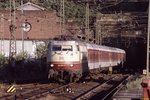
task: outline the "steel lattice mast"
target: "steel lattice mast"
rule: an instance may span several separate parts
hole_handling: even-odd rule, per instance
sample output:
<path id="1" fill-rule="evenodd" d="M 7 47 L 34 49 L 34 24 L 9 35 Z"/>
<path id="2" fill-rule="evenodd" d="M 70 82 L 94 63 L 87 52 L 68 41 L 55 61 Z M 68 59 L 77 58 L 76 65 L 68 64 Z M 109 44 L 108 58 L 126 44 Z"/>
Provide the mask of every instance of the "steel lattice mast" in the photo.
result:
<path id="1" fill-rule="evenodd" d="M 16 57 L 16 39 L 15 34 L 16 36 L 15 32 L 16 34 L 16 22 L 15 24 L 16 21 L 15 19 L 16 17 L 15 13 L 16 15 L 15 10 L 16 10 L 15 7 L 15 0 L 10 0 L 10 16 L 11 22 L 9 27 L 10 31 L 10 42 L 9 55 L 10 58 L 15 57 Z"/>
<path id="2" fill-rule="evenodd" d="M 65 10 L 64 6 L 65 6 L 64 0 L 60 0 L 60 34 L 64 34 L 65 32 L 63 31 L 65 31 L 64 27 L 65 21 Z"/>
<path id="3" fill-rule="evenodd" d="M 5 15 L 1 14 L 1 22 L 0 20 L 1 24 L 1 29 L 0 27 L 1 31 L 0 29 L 1 39 L 1 54 L 4 54 L 4 16 Z"/>
<path id="4" fill-rule="evenodd" d="M 89 2 L 87 0 L 86 5 L 86 19 L 85 23 L 86 27 L 85 26 L 86 30 L 85 28 L 86 36 L 86 42 L 89 42 L 89 39 L 90 35 L 89 37 L 90 32 L 89 25 L 89 15 L 90 11 L 89 6 Z"/>

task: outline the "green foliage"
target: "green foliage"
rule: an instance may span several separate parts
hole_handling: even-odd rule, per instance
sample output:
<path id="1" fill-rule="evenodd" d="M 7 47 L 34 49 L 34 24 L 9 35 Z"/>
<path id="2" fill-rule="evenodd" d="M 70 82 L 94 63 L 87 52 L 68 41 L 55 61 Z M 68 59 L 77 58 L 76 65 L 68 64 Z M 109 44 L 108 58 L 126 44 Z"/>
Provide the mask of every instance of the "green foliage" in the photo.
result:
<path id="1" fill-rule="evenodd" d="M 39 3 L 39 5 L 41 5 L 47 9 L 50 10 L 56 10 L 58 12 L 60 8 L 60 0 L 47 0 L 42 3 Z"/>
<path id="2" fill-rule="evenodd" d="M 74 21 L 78 23 L 78 25 L 84 26 L 85 24 L 85 6 L 81 5 L 77 5 L 72 1 L 73 2 L 69 1 L 66 1 L 65 4 L 65 15 L 66 21 L 68 19 L 72 19 Z"/>
<path id="3" fill-rule="evenodd" d="M 5 63 L 6 60 L 4 55 L 2 54 L 0 54 L 0 65 L 6 64 Z"/>
<path id="4" fill-rule="evenodd" d="M 72 20 L 78 24 L 78 25 L 82 27 L 83 26 L 85 26 L 85 11 L 86 13 L 85 8 L 86 10 L 85 5 L 86 4 L 76 4 L 71 0 L 64 0 L 65 10 L 64 8 L 65 14 L 65 19 L 66 21 L 71 19 Z M 60 0 L 29 0 L 32 2 L 49 10 L 54 10 L 56 11 L 58 16 L 61 17 L 63 16 L 61 15 L 60 14 L 60 7 L 61 9 L 60 3 L 63 3 L 59 1 L 62 1 Z M 1 2 L 0 4 L 0 8 L 7 9 L 5 8 L 9 8 L 9 1 L 6 0 L 5 2 Z M 20 4 L 20 0 L 16 0 L 16 6 L 19 6 Z M 93 16 L 94 13 L 92 9 L 90 9 L 90 16 Z M 25 4 L 28 0 L 23 0 Z"/>
<path id="5" fill-rule="evenodd" d="M 0 8 L 3 9 L 7 9 L 9 6 L 9 4 L 7 3 L 0 3 Z"/>
<path id="6" fill-rule="evenodd" d="M 146 76 L 142 76 L 138 78 L 136 78 L 136 79 L 129 82 L 128 82 L 126 86 L 128 90 L 138 89 L 142 89 L 141 84 L 144 79 L 146 79 Z"/>
<path id="7" fill-rule="evenodd" d="M 70 0 L 64 0 L 64 5 L 65 9 L 64 7 L 65 14 L 64 12 L 65 18 L 66 21 L 71 19 L 72 20 L 75 22 L 81 27 L 85 26 L 86 10 L 86 6 L 83 2 L 83 4 L 75 4 L 74 1 Z M 61 8 L 60 3 L 63 3 L 59 1 L 61 0 L 45 0 L 41 3 L 39 2 L 38 4 L 44 7 L 49 10 L 53 10 L 57 11 L 57 15 L 60 17 L 62 17 L 61 13 L 60 15 L 60 10 Z M 90 19 L 90 23 L 93 23 L 92 20 L 96 15 L 95 12 L 96 14 L 95 10 L 90 8 L 90 14 L 89 12 Z"/>
<path id="8" fill-rule="evenodd" d="M 65 19 L 66 21 L 70 19 L 72 19 L 75 23 L 76 21 L 79 25 L 83 26 L 85 22 L 85 6 L 79 4 L 75 4 L 73 1 L 69 1 L 65 0 L 64 1 L 65 9 L 64 7 L 65 15 Z M 44 7 L 49 10 L 54 10 L 56 11 L 58 16 L 61 17 L 63 16 L 61 15 L 60 14 L 60 7 L 61 9 L 60 4 L 60 0 L 46 0 L 42 3 L 37 3 L 40 5 Z"/>
<path id="9" fill-rule="evenodd" d="M 23 60 L 21 59 L 25 59 L 29 56 L 28 52 L 20 52 L 16 57 L 16 61 Z"/>
<path id="10" fill-rule="evenodd" d="M 37 56 L 38 58 L 42 58 L 46 57 L 47 53 L 47 44 L 46 41 L 44 45 L 42 44 L 37 45 Z"/>
<path id="11" fill-rule="evenodd" d="M 4 10 L 9 10 L 10 8 L 10 4 L 9 0 L 7 0 L 3 2 L 0 2 L 0 9 L 2 10 L 6 9 Z M 19 2 L 18 3 L 17 1 L 15 6 L 19 6 L 20 5 Z"/>

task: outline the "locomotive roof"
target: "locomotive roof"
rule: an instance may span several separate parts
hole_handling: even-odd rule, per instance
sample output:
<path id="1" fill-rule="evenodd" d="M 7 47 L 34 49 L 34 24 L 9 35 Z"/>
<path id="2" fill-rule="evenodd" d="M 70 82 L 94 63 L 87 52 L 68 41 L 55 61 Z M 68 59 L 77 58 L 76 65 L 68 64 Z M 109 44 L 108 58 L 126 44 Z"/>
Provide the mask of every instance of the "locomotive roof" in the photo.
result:
<path id="1" fill-rule="evenodd" d="M 72 44 L 81 45 L 82 44 L 87 46 L 87 48 L 92 49 L 100 50 L 114 52 L 118 52 L 125 53 L 125 51 L 121 49 L 107 46 L 99 45 L 87 43 L 79 41 L 71 40 L 67 41 L 69 40 L 65 41 L 67 40 L 50 40 L 50 42 L 54 42 L 53 43 L 58 45 L 59 43 L 59 45 L 68 44 Z"/>
<path id="2" fill-rule="evenodd" d="M 69 40 L 65 41 L 67 40 L 51 40 L 49 41 L 53 43 L 54 44 L 58 44 L 56 45 L 61 44 L 59 45 L 68 44 L 75 44 L 77 42 L 72 40 L 68 41 Z"/>

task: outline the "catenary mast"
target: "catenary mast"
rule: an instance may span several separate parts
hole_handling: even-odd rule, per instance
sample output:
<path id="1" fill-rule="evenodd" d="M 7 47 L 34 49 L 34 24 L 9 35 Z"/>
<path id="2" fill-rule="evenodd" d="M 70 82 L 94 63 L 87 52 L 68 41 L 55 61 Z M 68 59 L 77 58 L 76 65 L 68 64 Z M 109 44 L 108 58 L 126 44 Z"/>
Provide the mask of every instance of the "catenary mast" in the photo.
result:
<path id="1" fill-rule="evenodd" d="M 15 9 L 16 11 L 15 6 L 15 0 L 10 0 L 10 24 L 9 28 L 10 32 L 10 42 L 9 55 L 10 58 L 15 57 L 16 57 L 16 35 L 15 37 L 16 33 L 15 35 L 16 31 L 16 25 L 15 21 L 16 23 L 15 17 L 16 19 L 16 14 Z"/>

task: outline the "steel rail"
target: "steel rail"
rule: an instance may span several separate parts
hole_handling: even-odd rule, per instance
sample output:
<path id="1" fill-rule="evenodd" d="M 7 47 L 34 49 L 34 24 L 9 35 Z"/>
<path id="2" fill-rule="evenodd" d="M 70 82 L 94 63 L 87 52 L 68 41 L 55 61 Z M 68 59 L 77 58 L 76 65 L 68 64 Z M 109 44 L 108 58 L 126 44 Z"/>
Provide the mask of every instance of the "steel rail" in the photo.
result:
<path id="1" fill-rule="evenodd" d="M 87 91 L 87 92 L 82 94 L 75 98 L 73 99 L 76 100 L 86 99 L 90 99 L 94 96 L 96 95 L 94 94 L 98 94 L 98 91 L 104 89 L 102 88 L 106 89 L 104 88 L 109 89 L 115 86 L 113 85 L 108 86 L 110 85 L 107 86 L 107 84 L 113 80 L 115 80 L 115 78 L 119 77 L 117 76 L 115 77 L 114 77 L 105 82 L 106 83 L 101 84 L 94 88 L 89 91 Z M 105 97 L 101 98 L 101 100 L 105 100 L 105 98 L 107 98 L 111 93 L 117 89 L 119 89 L 120 86 L 121 88 L 121 84 L 122 86 L 124 82 L 128 80 L 127 76 L 125 80 L 124 78 L 126 77 L 123 77 L 120 81 L 123 80 L 120 84 L 118 85 L 117 86 L 117 87 L 107 94 Z"/>
<path id="2" fill-rule="evenodd" d="M 89 95 L 96 93 L 96 91 L 95 90 L 100 87 L 101 87 L 105 84 L 111 81 L 114 77 L 111 78 L 102 84 L 99 85 L 86 92 L 81 94 L 75 98 L 73 99 L 76 100 L 87 99 Z"/>
<path id="3" fill-rule="evenodd" d="M 104 98 L 102 98 L 101 100 L 106 100 L 113 93 L 113 94 L 116 94 L 119 90 L 122 89 L 123 86 L 124 86 L 124 83 L 126 83 L 128 79 L 129 80 L 132 76 L 127 76 L 121 83 L 119 83 L 119 85 L 116 86 L 115 88 L 111 90 L 106 96 L 104 96 Z M 116 92 L 115 92 L 116 91 Z M 113 92 L 114 92 L 114 93 Z"/>

